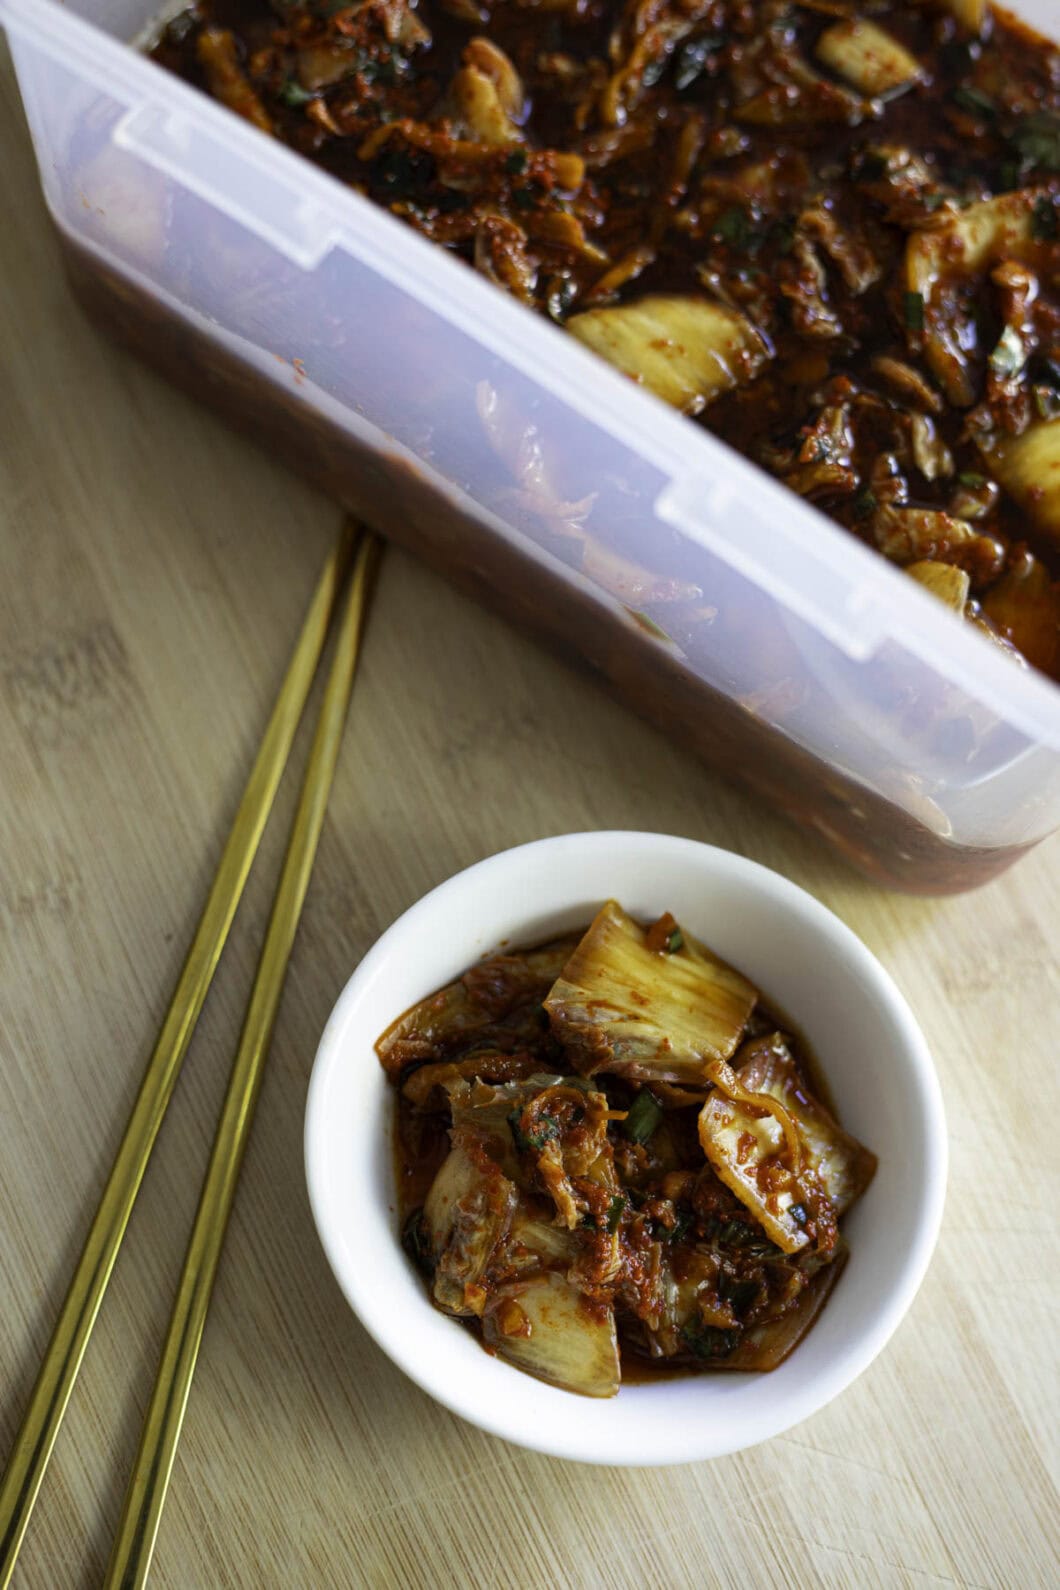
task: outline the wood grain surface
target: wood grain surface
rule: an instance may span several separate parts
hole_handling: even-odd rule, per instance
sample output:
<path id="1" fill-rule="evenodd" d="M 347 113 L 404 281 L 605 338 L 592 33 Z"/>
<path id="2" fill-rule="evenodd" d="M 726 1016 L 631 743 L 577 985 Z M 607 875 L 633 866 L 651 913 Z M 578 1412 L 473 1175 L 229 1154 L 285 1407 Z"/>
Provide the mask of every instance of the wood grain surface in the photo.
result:
<path id="1" fill-rule="evenodd" d="M 1057 1582 L 1057 1093 L 1059 845 L 1053 843 L 974 896 L 931 902 L 883 894 L 401 555 L 387 554 L 329 817 L 288 986 L 157 1548 L 153 1584 L 181 1589 L 401 1586 L 1054 1586 Z M 431 885 L 486 853 L 542 834 L 602 826 L 653 827 L 719 843 L 782 870 L 841 914 L 888 966 L 923 1021 L 941 1073 L 952 1136 L 952 1169 L 944 1235 L 923 1291 L 888 1350 L 844 1397 L 790 1434 L 731 1459 L 666 1471 L 604 1471 L 525 1454 L 460 1422 L 407 1382 L 360 1329 L 331 1277 L 311 1225 L 302 1172 L 302 1110 L 315 1043 L 339 988 L 380 930 Z M 101 339 L 67 298 L 9 68 L 0 60 L 4 216 L 0 243 L 0 1454 L 6 1453 L 314 579 L 336 525 L 336 510 Z M 159 1143 L 33 1519 L 15 1582 L 35 1590 L 100 1583 L 264 921 L 292 790 L 286 788 Z"/>

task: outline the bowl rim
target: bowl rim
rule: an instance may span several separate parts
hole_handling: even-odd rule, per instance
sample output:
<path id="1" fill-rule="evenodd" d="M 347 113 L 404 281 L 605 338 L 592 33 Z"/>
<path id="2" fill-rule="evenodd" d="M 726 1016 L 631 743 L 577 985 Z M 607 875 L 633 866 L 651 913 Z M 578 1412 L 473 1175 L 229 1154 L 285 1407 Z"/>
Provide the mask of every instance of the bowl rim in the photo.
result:
<path id="1" fill-rule="evenodd" d="M 304 1139 L 305 1170 L 312 1216 L 332 1274 L 362 1326 L 397 1367 L 437 1402 L 481 1429 L 519 1446 L 553 1456 L 609 1466 L 665 1466 L 727 1455 L 783 1433 L 827 1405 L 867 1369 L 889 1340 L 908 1311 L 925 1276 L 938 1239 L 944 1206 L 948 1167 L 948 1140 L 941 1086 L 927 1042 L 905 998 L 879 960 L 841 918 L 804 889 L 781 874 L 738 853 L 700 841 L 650 830 L 594 830 L 546 836 L 498 851 L 454 873 L 413 902 L 382 932 L 355 968 L 338 997 L 320 1038 L 307 1091 Z M 924 1173 L 918 1220 L 896 1280 L 870 1326 L 861 1331 L 826 1375 L 815 1378 L 800 1394 L 789 1394 L 783 1412 L 764 1430 L 731 1440 L 678 1441 L 671 1456 L 589 1448 L 580 1441 L 513 1430 L 501 1400 L 495 1408 L 465 1379 L 432 1375 L 422 1361 L 397 1350 L 386 1335 L 383 1311 L 373 1308 L 371 1289 L 356 1280 L 333 1233 L 334 1211 L 324 1183 L 324 1147 L 332 1132 L 325 1099 L 333 1069 L 343 1063 L 343 1039 L 352 1009 L 395 946 L 417 936 L 422 923 L 447 901 L 521 859 L 548 854 L 561 858 L 565 849 L 606 848 L 629 843 L 663 846 L 670 854 L 772 895 L 774 904 L 800 915 L 809 928 L 839 944 L 861 980 L 862 991 L 880 1000 L 906 1062 L 905 1085 L 912 1087 L 924 1132 Z M 424 1289 L 423 1307 L 438 1316 Z M 513 925 L 511 938 L 518 943 L 519 926 Z M 513 923 L 517 924 L 520 908 L 512 906 Z"/>

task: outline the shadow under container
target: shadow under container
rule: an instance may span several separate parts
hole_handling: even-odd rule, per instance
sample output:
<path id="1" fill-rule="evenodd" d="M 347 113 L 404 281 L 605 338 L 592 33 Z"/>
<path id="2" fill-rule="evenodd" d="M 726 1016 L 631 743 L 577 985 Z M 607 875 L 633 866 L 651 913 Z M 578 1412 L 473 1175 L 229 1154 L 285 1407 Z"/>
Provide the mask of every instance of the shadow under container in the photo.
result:
<path id="1" fill-rule="evenodd" d="M 363 517 L 490 607 L 593 671 L 642 716 L 827 840 L 874 881 L 923 894 L 958 892 L 986 881 L 1060 825 L 1060 688 L 1015 666 L 920 588 L 773 480 L 395 219 L 146 59 L 126 42 L 143 35 L 154 12 L 140 0 L 0 0 L 50 212 L 77 298 L 106 329 Z M 1044 26 L 1033 0 L 1019 11 Z"/>

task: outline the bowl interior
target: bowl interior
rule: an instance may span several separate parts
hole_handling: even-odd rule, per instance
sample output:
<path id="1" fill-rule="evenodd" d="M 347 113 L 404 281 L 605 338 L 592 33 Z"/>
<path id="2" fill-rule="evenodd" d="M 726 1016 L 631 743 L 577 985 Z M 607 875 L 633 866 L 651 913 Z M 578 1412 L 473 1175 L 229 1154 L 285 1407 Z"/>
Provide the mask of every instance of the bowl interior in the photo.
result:
<path id="1" fill-rule="evenodd" d="M 676 1463 L 735 1450 L 779 1432 L 819 1408 L 854 1378 L 881 1348 L 911 1302 L 931 1254 L 941 1216 L 946 1154 L 941 1098 L 927 1047 L 904 1001 L 874 958 L 838 919 L 786 880 L 739 857 L 669 835 L 596 833 L 545 840 L 490 858 L 440 886 L 397 921 L 361 963 L 339 1001 L 322 1039 L 310 1090 L 305 1139 L 310 1196 L 324 1246 L 341 1286 L 366 1327 L 400 1367 L 441 1402 L 492 1432 L 557 1455 L 610 1463 Z M 849 1263 L 818 1323 L 790 1359 L 770 1375 L 716 1374 L 625 1386 L 614 1400 L 594 1401 L 545 1386 L 488 1355 L 466 1329 L 436 1311 L 400 1246 L 390 1143 L 393 1101 L 372 1045 L 388 1024 L 412 1004 L 499 946 L 529 946 L 585 923 L 611 894 L 635 915 L 646 919 L 667 909 L 749 978 L 803 1030 L 815 1050 L 844 1125 L 879 1155 L 879 1170 L 865 1197 L 843 1221 L 852 1252 Z"/>

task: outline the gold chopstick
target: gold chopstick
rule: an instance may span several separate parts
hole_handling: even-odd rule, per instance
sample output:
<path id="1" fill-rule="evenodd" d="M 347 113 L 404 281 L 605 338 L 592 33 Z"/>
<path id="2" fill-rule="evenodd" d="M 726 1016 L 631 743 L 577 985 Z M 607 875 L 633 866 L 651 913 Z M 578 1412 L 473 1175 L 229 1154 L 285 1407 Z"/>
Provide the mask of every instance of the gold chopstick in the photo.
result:
<path id="1" fill-rule="evenodd" d="M 211 1295 L 290 956 L 321 831 L 348 708 L 368 597 L 380 543 L 369 533 L 358 551 L 299 801 L 191 1235 L 162 1354 L 105 1579 L 105 1590 L 130 1590 L 146 1583 Z"/>
<path id="2" fill-rule="evenodd" d="M 353 544 L 353 532 L 346 526 L 325 564 L 226 842 L 215 877 L 152 1052 L 112 1168 L 42 1364 L 0 1484 L 0 1590 L 7 1590 L 29 1518 L 158 1132 L 237 907 L 281 777 L 349 567 Z"/>

